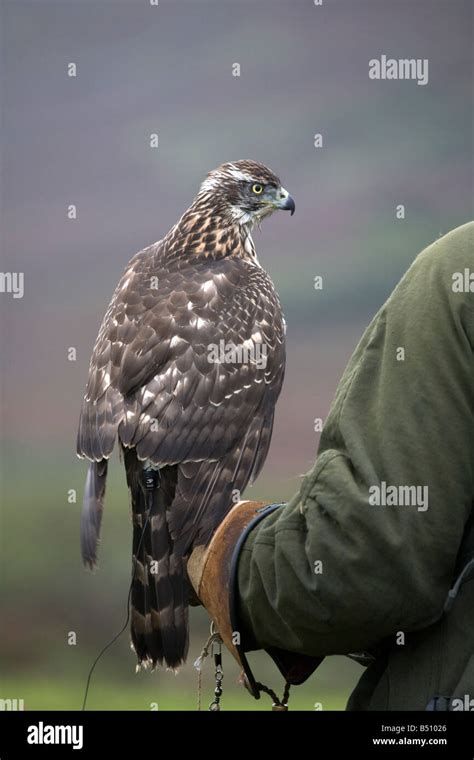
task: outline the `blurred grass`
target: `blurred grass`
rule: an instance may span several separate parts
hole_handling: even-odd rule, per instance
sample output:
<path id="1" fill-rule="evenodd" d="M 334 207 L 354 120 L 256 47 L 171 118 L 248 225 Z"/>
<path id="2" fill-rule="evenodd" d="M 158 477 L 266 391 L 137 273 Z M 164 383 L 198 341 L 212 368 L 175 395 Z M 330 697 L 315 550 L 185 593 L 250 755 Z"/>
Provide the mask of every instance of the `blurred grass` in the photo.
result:
<path id="1" fill-rule="evenodd" d="M 94 688 L 87 704 L 87 710 L 146 710 L 157 709 L 161 711 L 185 710 L 197 710 L 197 686 L 193 689 L 185 690 L 174 687 L 168 689 L 165 697 L 158 697 L 157 692 L 151 684 L 143 685 L 138 689 L 132 690 L 117 682 L 107 682 L 100 685 L 100 693 Z M 2 698 L 14 696 L 24 700 L 24 710 L 80 710 L 82 702 L 82 691 L 66 680 L 52 682 L 47 679 L 39 678 L 33 681 L 25 677 L 18 679 L 2 679 Z M 221 710 L 237 710 L 241 711 L 268 710 L 271 706 L 270 699 L 264 695 L 257 702 L 241 686 L 239 690 L 234 689 L 224 692 L 221 703 Z M 292 692 L 289 704 L 291 709 L 310 711 L 315 709 L 316 698 L 297 687 Z M 330 694 L 325 696 L 323 704 L 324 710 L 345 710 L 346 697 L 340 694 Z M 208 684 L 201 697 L 201 709 L 206 711 L 213 697 L 212 684 Z"/>
<path id="2" fill-rule="evenodd" d="M 91 679 L 87 702 L 87 710 L 196 710 L 198 697 L 198 675 L 192 664 L 195 657 L 191 656 L 187 665 L 177 674 L 161 670 L 134 672 L 134 657 L 129 651 L 128 657 L 123 657 L 121 669 L 104 658 Z M 57 663 L 17 672 L 10 671 L 1 681 L 0 698 L 23 699 L 25 710 L 81 710 L 88 672 L 91 664 L 84 653 L 71 669 Z M 362 669 L 349 660 L 338 657 L 327 659 L 305 684 L 292 688 L 290 698 L 291 709 L 310 711 L 317 709 L 332 710 L 344 710 L 349 692 L 342 688 L 344 684 L 355 683 Z M 238 681 L 239 670 L 229 654 L 224 653 L 224 688 L 221 707 L 228 710 L 266 710 L 270 708 L 270 699 L 265 695 L 255 701 Z M 265 654 L 252 655 L 252 663 L 256 676 L 281 695 L 284 681 Z M 203 667 L 201 680 L 201 709 L 206 710 L 213 697 L 213 665 L 209 659 Z"/>

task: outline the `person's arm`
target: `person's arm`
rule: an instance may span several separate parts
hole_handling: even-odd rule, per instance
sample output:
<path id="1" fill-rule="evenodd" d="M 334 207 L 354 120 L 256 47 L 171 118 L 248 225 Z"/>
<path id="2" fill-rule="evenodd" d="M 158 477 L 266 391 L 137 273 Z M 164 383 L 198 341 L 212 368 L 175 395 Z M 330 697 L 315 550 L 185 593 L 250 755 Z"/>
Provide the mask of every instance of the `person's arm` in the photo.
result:
<path id="1" fill-rule="evenodd" d="M 453 576 L 456 557 L 473 499 L 474 410 L 474 293 L 453 291 L 453 275 L 474 267 L 473 223 L 454 230 L 422 252 L 365 332 L 343 376 L 322 434 L 317 461 L 290 503 L 265 517 L 249 534 L 239 552 L 236 578 L 240 632 L 249 647 L 273 647 L 314 656 L 368 650 L 387 636 L 423 628 L 440 617 Z M 213 570 L 214 578 L 229 577 L 230 549 Z M 219 535 L 234 535 L 231 525 L 237 518 L 234 508 Z M 206 578 L 194 570 L 197 587 Z M 222 601 L 215 614 L 228 614 Z M 378 492 L 383 503 L 376 504 Z"/>

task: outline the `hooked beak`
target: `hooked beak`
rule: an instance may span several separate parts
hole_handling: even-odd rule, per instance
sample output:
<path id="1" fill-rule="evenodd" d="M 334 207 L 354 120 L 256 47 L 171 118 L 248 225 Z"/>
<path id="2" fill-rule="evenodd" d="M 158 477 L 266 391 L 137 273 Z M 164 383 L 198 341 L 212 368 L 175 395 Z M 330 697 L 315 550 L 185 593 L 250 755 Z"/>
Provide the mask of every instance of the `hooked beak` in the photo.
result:
<path id="1" fill-rule="evenodd" d="M 284 188 L 280 188 L 278 199 L 276 204 L 276 208 L 283 210 L 289 210 L 293 216 L 295 210 L 295 203 L 292 197 Z"/>

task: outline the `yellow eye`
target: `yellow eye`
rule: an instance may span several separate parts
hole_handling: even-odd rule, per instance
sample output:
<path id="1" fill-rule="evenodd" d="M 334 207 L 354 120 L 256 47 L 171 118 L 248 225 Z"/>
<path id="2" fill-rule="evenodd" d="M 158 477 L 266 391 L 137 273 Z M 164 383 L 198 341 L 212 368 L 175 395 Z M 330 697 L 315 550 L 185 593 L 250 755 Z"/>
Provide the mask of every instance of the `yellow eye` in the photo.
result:
<path id="1" fill-rule="evenodd" d="M 254 183 L 256 184 L 253 184 L 252 189 L 253 192 L 258 195 L 262 193 L 264 188 L 262 184 L 258 183 Z"/>

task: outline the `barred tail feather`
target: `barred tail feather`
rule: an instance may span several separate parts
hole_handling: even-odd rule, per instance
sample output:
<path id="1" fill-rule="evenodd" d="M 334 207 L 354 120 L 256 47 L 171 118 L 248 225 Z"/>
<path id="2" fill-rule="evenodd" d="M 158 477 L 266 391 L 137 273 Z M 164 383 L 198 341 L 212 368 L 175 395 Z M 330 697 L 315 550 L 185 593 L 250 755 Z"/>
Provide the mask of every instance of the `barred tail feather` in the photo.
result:
<path id="1" fill-rule="evenodd" d="M 160 471 L 160 484 L 154 491 L 144 491 L 140 482 L 143 463 L 136 460 L 133 452 L 126 451 L 125 462 L 131 494 L 133 527 L 133 562 L 134 570 L 131 599 L 131 629 L 132 643 L 137 655 L 139 664 L 145 666 L 165 663 L 169 668 L 178 668 L 185 660 L 188 648 L 188 594 L 184 558 L 175 552 L 168 528 L 167 511 L 171 504 L 176 483 L 175 468 L 167 467 Z"/>

